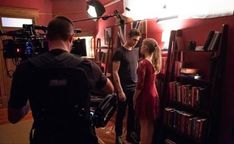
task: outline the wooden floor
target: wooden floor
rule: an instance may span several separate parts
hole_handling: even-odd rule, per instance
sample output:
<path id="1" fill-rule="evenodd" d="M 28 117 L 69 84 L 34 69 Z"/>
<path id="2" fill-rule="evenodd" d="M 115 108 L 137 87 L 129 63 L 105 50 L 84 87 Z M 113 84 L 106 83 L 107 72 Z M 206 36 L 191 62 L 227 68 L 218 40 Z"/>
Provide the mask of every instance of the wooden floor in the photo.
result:
<path id="1" fill-rule="evenodd" d="M 96 131 L 99 141 L 100 144 L 115 144 L 115 113 L 114 115 L 110 120 L 106 126 L 107 127 L 101 128 L 97 128 Z M 125 141 L 126 131 L 125 126 L 126 128 L 126 119 L 124 119 L 123 128 L 124 126 L 123 131 L 123 142 L 124 144 L 126 143 Z"/>
<path id="2" fill-rule="evenodd" d="M 7 116 L 7 109 L 5 108 L 0 108 L 0 125 L 3 124 L 8 123 Z"/>
<path id="3" fill-rule="evenodd" d="M 115 142 L 115 132 L 114 121 L 113 120 L 109 121 L 109 122 L 106 127 L 102 128 L 97 128 L 96 131 L 99 141 L 100 144 L 114 144 Z"/>

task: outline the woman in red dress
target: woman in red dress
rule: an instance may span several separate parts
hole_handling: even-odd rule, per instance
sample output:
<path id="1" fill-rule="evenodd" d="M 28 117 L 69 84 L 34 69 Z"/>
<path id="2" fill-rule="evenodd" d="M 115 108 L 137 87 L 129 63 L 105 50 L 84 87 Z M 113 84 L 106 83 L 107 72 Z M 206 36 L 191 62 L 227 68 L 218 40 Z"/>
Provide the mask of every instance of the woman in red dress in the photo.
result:
<path id="1" fill-rule="evenodd" d="M 161 63 L 161 52 L 159 47 L 157 43 L 154 39 L 150 38 L 147 38 L 143 40 L 142 46 L 140 52 L 144 55 L 144 59 L 142 59 L 139 63 L 138 69 L 137 70 L 138 80 L 136 90 L 134 96 L 134 103 L 137 117 L 139 118 L 141 130 L 141 144 L 151 144 L 152 142 L 154 130 L 154 124 L 155 120 L 158 116 L 159 112 L 159 98 L 155 83 L 156 83 L 156 74 L 160 73 Z"/>

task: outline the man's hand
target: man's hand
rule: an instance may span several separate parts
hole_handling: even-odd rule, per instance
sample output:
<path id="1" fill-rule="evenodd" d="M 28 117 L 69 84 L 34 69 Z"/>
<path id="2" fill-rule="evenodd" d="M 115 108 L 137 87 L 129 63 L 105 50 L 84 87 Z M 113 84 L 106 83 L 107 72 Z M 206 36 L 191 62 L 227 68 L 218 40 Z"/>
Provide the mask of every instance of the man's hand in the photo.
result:
<path id="1" fill-rule="evenodd" d="M 119 101 L 123 102 L 126 101 L 126 96 L 124 92 L 122 91 L 118 93 L 118 95 Z"/>

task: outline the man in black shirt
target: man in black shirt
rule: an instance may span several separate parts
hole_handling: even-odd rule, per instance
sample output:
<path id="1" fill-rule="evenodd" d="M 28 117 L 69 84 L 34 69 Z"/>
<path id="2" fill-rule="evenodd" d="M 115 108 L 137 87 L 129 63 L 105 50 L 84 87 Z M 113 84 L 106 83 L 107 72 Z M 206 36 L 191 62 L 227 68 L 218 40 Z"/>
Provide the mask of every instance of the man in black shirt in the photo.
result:
<path id="1" fill-rule="evenodd" d="M 73 39 L 74 31 L 72 22 L 68 18 L 61 16 L 57 16 L 49 22 L 48 27 L 47 37 L 49 45 L 49 51 L 38 56 L 25 60 L 17 66 L 13 76 L 10 99 L 8 105 L 8 118 L 11 123 L 16 123 L 22 119 L 28 112 L 31 106 L 31 108 L 34 121 L 33 128 L 31 132 L 31 144 L 66 144 L 64 143 L 94 144 L 98 143 L 95 132 L 90 120 L 90 92 L 94 89 L 100 89 L 104 92 L 109 93 L 113 93 L 113 86 L 109 79 L 105 77 L 99 67 L 91 61 L 82 59 L 69 53 L 70 52 Z"/>
<path id="2" fill-rule="evenodd" d="M 133 143 L 134 141 L 131 136 L 135 131 L 135 118 L 133 106 L 133 97 L 135 90 L 137 79 L 136 68 L 137 70 L 137 65 L 139 57 L 139 49 L 134 47 L 137 45 L 141 35 L 139 31 L 136 29 L 131 29 L 128 34 L 127 39 L 127 40 L 124 45 L 116 50 L 114 54 L 112 59 L 113 73 L 113 77 L 114 81 L 113 82 L 116 88 L 118 94 L 119 102 L 117 112 L 115 125 L 116 139 L 116 144 L 121 144 L 122 142 L 121 137 L 122 135 L 123 121 L 125 115 L 126 107 L 128 106 L 127 130 L 127 135 L 126 140 L 129 142 Z"/>

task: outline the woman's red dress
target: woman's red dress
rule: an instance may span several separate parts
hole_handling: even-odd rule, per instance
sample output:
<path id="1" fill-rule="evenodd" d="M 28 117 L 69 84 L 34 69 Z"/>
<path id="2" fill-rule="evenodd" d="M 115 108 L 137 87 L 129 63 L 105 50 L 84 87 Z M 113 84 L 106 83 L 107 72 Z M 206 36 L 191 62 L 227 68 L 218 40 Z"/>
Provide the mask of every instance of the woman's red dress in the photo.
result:
<path id="1" fill-rule="evenodd" d="M 137 89 L 142 89 L 141 93 L 138 96 L 136 100 L 136 108 L 135 106 L 136 111 L 136 115 L 141 119 L 151 119 L 155 120 L 158 116 L 159 112 L 159 98 L 156 86 L 156 73 L 153 66 L 147 59 L 144 59 L 140 61 L 139 64 L 137 71 L 138 76 Z"/>

